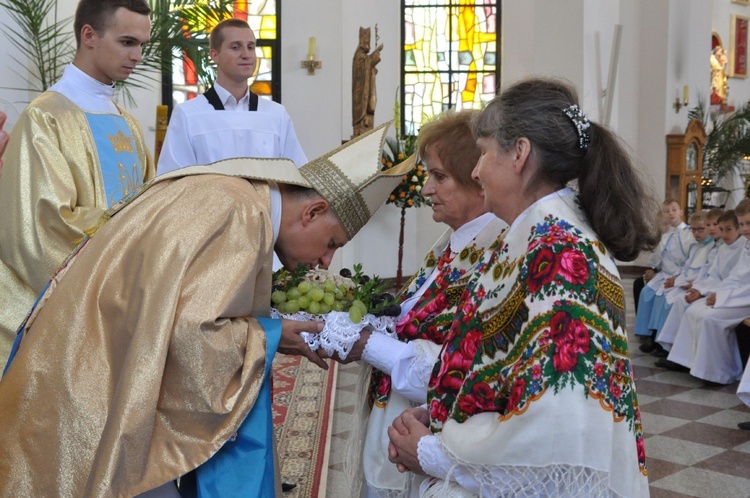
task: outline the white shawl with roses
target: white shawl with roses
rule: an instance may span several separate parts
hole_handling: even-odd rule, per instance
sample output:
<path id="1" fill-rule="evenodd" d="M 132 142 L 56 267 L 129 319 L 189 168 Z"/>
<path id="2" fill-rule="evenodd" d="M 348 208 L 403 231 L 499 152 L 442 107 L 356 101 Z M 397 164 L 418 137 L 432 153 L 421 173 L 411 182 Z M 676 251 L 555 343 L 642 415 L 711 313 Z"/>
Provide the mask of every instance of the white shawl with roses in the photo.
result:
<path id="1" fill-rule="evenodd" d="M 478 270 L 468 288 L 432 376 L 428 397 L 433 435 L 420 440 L 420 455 L 438 452 L 448 465 L 446 481 L 434 480 L 422 496 L 457 496 L 466 491 L 483 496 L 649 496 L 642 432 L 628 352 L 624 320 L 624 295 L 615 263 L 587 223 L 572 190 L 564 189 L 535 202 L 513 223 L 502 244 Z M 458 481 L 464 491 L 448 491 Z"/>

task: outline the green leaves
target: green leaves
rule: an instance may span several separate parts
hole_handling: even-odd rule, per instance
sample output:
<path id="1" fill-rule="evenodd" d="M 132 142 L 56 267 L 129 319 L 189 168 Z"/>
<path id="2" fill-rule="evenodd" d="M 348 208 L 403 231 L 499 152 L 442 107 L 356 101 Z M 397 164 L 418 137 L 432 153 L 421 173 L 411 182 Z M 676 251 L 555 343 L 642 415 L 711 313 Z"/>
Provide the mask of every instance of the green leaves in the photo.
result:
<path id="1" fill-rule="evenodd" d="M 31 66 L 27 67 L 26 62 L 15 57 L 12 58 L 19 66 L 19 70 L 12 70 L 27 81 L 28 88 L 15 88 L 15 90 L 26 90 L 41 92 L 47 89 L 61 77 L 65 65 L 72 61 L 75 50 L 75 38 L 72 34 L 72 18 L 58 19 L 56 0 L 0 0 L 0 6 L 15 23 L 17 27 L 4 23 L 5 35 L 9 42 L 25 57 L 29 59 Z"/>
<path id="2" fill-rule="evenodd" d="M 698 105 L 689 111 L 688 115 L 689 119 L 701 119 L 707 132 L 707 136 L 703 154 L 703 177 L 712 178 L 718 181 L 738 167 L 743 157 L 750 155 L 750 102 L 735 112 L 728 114 L 706 114 L 705 102 L 699 101 Z"/>

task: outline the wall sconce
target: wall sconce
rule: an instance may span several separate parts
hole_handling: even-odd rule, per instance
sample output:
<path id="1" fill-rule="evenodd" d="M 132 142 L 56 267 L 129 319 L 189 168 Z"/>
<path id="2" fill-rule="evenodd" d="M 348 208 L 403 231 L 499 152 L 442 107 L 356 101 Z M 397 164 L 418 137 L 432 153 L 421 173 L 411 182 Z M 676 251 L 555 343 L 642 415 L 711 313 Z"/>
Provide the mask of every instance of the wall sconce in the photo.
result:
<path id="1" fill-rule="evenodd" d="M 674 108 L 676 112 L 679 112 L 682 107 L 688 105 L 689 101 L 689 88 L 686 84 L 683 88 L 683 99 L 681 103 L 678 93 L 678 97 L 677 95 L 673 104 L 673 108 Z"/>
<path id="2" fill-rule="evenodd" d="M 322 68 L 322 61 L 318 60 L 315 60 L 316 44 L 315 37 L 310 37 L 308 45 L 308 54 L 306 60 L 301 61 L 301 67 L 308 69 L 308 75 L 314 75 L 316 69 Z"/>

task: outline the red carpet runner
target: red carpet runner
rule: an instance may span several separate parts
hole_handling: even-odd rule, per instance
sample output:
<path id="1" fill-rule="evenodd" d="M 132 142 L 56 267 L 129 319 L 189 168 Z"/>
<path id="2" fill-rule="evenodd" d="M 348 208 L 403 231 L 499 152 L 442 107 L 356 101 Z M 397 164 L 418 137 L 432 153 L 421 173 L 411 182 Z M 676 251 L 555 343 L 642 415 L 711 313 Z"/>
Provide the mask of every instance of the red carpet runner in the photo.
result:
<path id="1" fill-rule="evenodd" d="M 277 354 L 273 364 L 273 419 L 275 428 L 282 481 L 298 484 L 296 489 L 284 494 L 284 498 L 325 498 L 326 480 L 336 379 L 335 361 L 326 372 L 304 358 Z"/>

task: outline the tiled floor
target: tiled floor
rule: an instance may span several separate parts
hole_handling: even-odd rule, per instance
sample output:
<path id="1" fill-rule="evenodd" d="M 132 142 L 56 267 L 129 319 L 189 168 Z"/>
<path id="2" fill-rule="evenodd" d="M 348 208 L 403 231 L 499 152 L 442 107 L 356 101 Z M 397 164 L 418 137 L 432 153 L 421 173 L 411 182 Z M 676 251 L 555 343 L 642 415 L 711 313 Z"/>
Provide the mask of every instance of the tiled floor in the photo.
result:
<path id="1" fill-rule="evenodd" d="M 730 498 L 750 497 L 750 431 L 739 430 L 736 423 L 750 420 L 750 407 L 744 406 L 736 395 L 737 384 L 726 386 L 710 386 L 686 373 L 669 372 L 654 366 L 655 357 L 640 352 L 631 331 L 631 356 L 635 369 L 636 383 L 645 432 L 651 494 L 652 498 L 679 498 L 683 497 Z M 327 496 L 333 498 L 347 498 L 353 496 L 343 470 L 346 443 L 351 427 L 354 411 L 355 393 L 360 366 L 356 364 L 341 366 L 339 373 L 328 479 Z M 632 301 L 632 280 L 626 279 L 628 324 L 634 324 L 634 307 Z"/>

